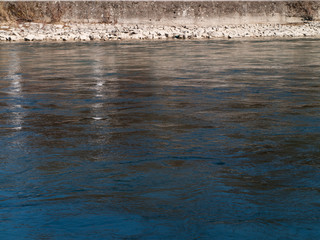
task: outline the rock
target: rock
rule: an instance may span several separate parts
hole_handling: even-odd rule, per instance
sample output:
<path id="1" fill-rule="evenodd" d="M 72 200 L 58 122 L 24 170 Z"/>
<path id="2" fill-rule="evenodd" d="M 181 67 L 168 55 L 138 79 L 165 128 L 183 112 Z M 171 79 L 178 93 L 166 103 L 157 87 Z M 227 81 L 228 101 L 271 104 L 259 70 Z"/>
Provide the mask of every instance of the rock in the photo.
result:
<path id="1" fill-rule="evenodd" d="M 93 24 L 80 24 L 62 25 L 30 23 L 21 24 L 17 27 L 0 26 L 0 41 L 14 41 L 18 40 L 33 41 L 41 41 L 45 40 L 60 41 L 66 41 L 73 40 L 82 41 L 128 39 L 158 39 L 173 38 L 177 39 L 206 38 L 222 38 L 257 37 L 291 37 L 320 36 L 320 24 L 316 22 L 312 22 L 299 26 L 288 25 L 270 24 L 261 25 L 257 24 L 247 24 L 237 25 L 202 27 L 192 26 L 194 27 L 178 26 L 140 26 L 127 24 L 123 25 Z"/>
<path id="2" fill-rule="evenodd" d="M 90 41 L 90 36 L 89 35 L 85 35 L 81 34 L 79 38 L 80 38 L 81 41 Z"/>
<path id="3" fill-rule="evenodd" d="M 20 36 L 20 34 L 16 31 L 14 30 L 10 33 L 15 36 Z"/>
<path id="4" fill-rule="evenodd" d="M 118 40 L 119 38 L 122 39 L 128 39 L 129 37 L 129 35 L 125 33 L 120 33 L 118 36 Z"/>
<path id="5" fill-rule="evenodd" d="M 53 41 L 58 41 L 62 40 L 62 37 L 57 35 L 51 35 L 51 37 L 47 38 Z"/>
<path id="6" fill-rule="evenodd" d="M 34 35 L 27 35 L 24 39 L 24 41 L 33 41 L 34 39 Z"/>
<path id="7" fill-rule="evenodd" d="M 10 41 L 17 41 L 18 39 L 18 37 L 16 36 L 11 35 L 13 36 L 9 36 L 7 40 Z"/>
<path id="8" fill-rule="evenodd" d="M 42 34 L 38 34 L 33 37 L 33 41 L 42 41 L 46 39 L 46 36 Z"/>

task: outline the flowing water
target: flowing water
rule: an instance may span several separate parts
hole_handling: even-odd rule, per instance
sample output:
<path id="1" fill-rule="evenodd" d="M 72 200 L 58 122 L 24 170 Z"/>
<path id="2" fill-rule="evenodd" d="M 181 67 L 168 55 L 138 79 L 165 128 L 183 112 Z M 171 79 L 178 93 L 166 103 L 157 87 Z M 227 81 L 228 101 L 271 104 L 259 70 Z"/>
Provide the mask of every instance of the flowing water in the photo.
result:
<path id="1" fill-rule="evenodd" d="M 290 40 L 148 41 L 134 42 L 74 43 L 0 43 L 0 239 L 218 239 L 320 239 L 320 40 L 311 39 Z"/>

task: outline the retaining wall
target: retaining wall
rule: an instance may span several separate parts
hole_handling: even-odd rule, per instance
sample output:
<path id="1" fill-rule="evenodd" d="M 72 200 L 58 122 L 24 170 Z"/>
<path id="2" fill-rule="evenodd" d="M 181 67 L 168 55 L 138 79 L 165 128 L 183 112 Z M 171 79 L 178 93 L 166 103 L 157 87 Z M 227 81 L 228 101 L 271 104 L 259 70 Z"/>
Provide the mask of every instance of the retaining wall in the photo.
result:
<path id="1" fill-rule="evenodd" d="M 305 21 L 316 20 L 320 19 L 320 1 L 209 1 L 107 1 L 59 1 L 55 2 L 47 1 L 2 1 L 0 4 L 0 22 L 41 22 L 48 23 L 63 22 L 74 23 L 78 22 L 85 23 L 136 24 L 165 25 L 171 26 L 178 25 L 191 25 L 206 26 L 224 24 L 276 23 L 297 23 Z"/>

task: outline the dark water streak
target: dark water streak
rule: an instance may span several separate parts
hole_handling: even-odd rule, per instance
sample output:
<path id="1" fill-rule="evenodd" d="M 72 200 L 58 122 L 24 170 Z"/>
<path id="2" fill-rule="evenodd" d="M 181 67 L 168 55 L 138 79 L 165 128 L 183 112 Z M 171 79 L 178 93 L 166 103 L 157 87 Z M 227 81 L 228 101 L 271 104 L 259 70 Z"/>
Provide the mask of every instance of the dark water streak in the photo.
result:
<path id="1" fill-rule="evenodd" d="M 30 43 L 0 44 L 0 239 L 318 239 L 320 235 L 320 178 L 319 173 L 320 161 L 320 80 L 320 48 L 317 40 L 294 40 L 250 41 L 195 41 L 92 43 Z"/>

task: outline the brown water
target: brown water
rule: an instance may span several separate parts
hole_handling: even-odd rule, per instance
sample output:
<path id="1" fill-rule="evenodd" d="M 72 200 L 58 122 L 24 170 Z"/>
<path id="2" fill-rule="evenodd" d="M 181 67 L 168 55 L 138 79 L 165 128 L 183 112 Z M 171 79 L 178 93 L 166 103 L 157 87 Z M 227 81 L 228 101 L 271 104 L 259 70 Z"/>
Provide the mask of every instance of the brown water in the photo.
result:
<path id="1" fill-rule="evenodd" d="M 245 239 L 320 239 L 320 152 L 320 49 L 318 39 L 244 41 L 168 41 L 84 43 L 0 43 L 0 239 Z"/>

